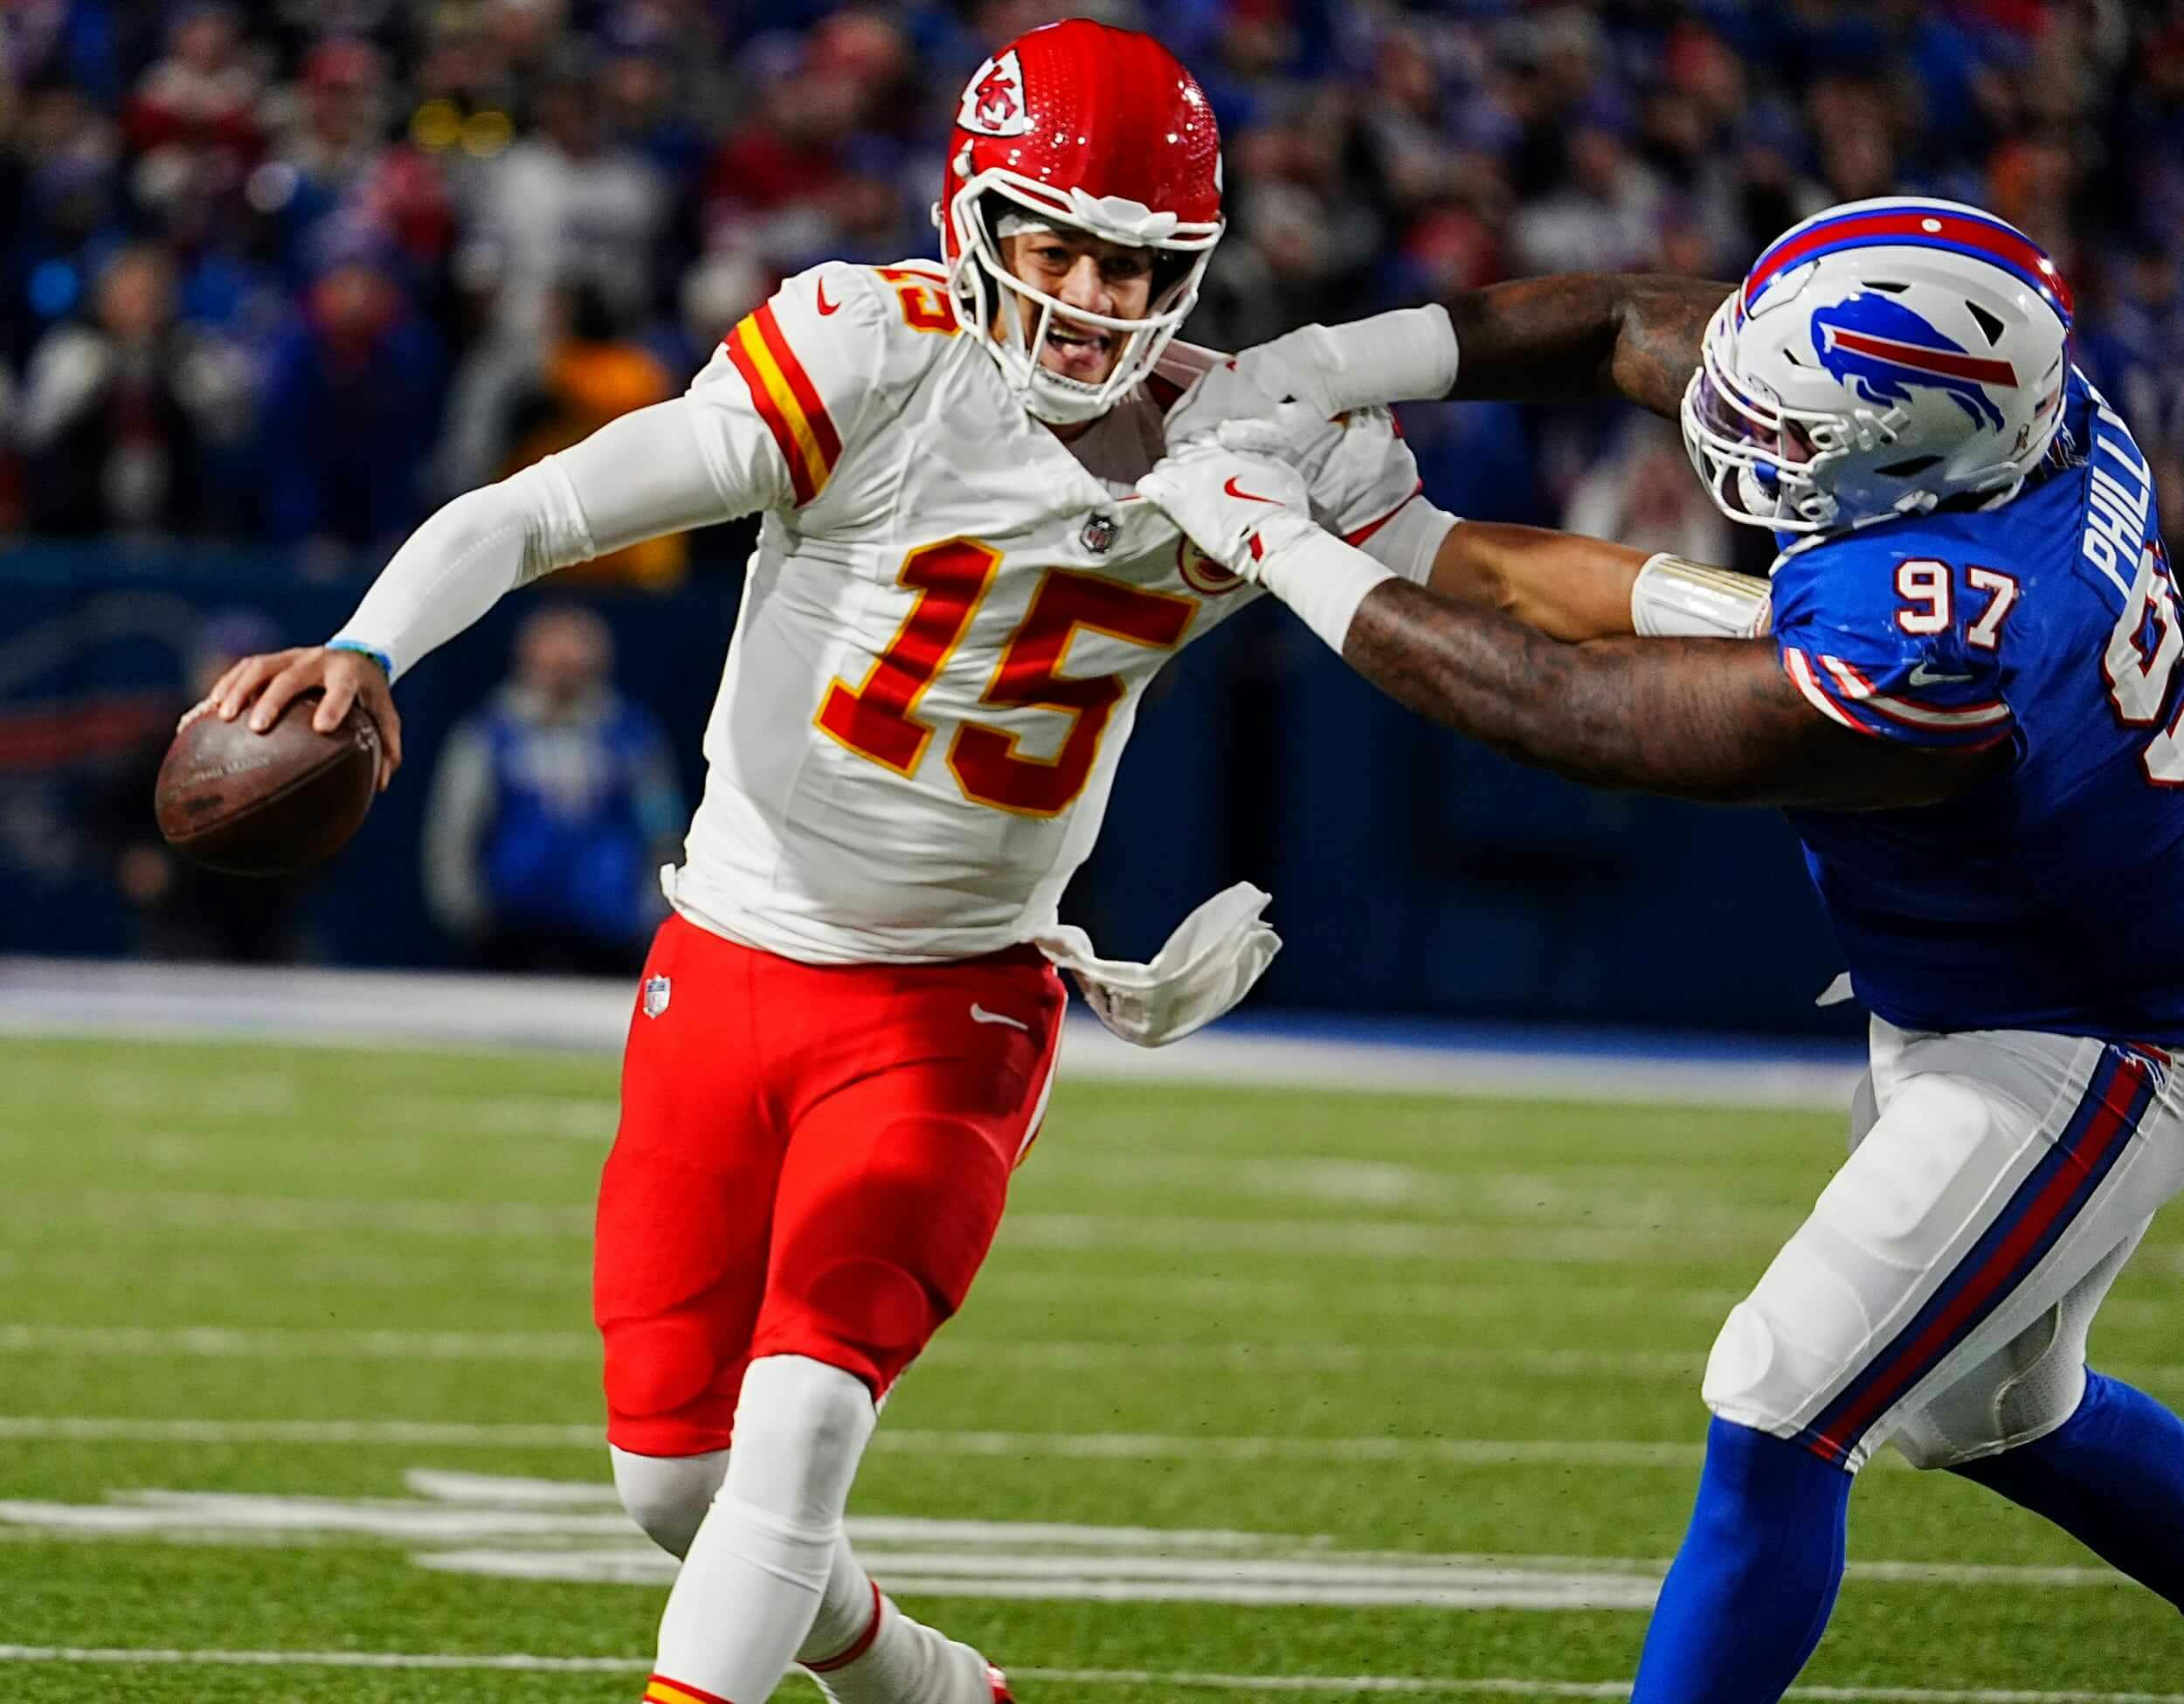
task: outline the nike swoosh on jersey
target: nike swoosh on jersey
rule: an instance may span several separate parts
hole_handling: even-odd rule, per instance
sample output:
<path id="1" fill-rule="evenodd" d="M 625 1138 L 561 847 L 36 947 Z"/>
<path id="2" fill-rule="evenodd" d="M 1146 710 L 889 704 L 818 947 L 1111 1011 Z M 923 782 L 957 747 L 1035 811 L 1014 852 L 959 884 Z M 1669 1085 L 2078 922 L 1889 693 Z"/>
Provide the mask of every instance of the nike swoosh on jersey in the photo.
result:
<path id="1" fill-rule="evenodd" d="M 1225 493 L 1235 498 L 1273 504 L 1281 500 L 1250 493 L 1241 488 L 1238 485 L 1235 477 L 1232 476 L 1226 483 L 1223 488 Z"/>
<path id="2" fill-rule="evenodd" d="M 1908 684 L 1914 688 L 1936 684 L 1959 684 L 1971 681 L 1976 677 L 1969 673 L 1943 673 L 1932 671 L 1924 661 L 1914 666 L 1907 678 Z"/>
<path id="3" fill-rule="evenodd" d="M 970 1007 L 971 1017 L 975 1023 L 985 1024 L 1002 1024 L 1028 1032 L 1030 1027 L 1028 1024 L 1006 1015 L 987 1011 L 978 1003 L 974 1001 Z"/>
<path id="4" fill-rule="evenodd" d="M 821 316 L 831 315 L 839 310 L 840 303 L 828 300 L 826 296 L 823 279 L 815 285 L 815 292 L 818 311 Z"/>

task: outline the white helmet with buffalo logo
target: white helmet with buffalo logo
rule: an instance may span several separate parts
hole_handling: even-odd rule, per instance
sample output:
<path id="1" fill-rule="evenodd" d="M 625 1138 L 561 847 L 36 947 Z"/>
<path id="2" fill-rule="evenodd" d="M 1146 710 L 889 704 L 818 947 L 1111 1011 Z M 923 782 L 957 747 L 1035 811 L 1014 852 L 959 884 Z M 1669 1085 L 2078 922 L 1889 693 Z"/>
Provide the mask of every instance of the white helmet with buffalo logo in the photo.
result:
<path id="1" fill-rule="evenodd" d="M 1794 535 L 1834 532 L 1966 497 L 1996 504 L 2014 495 L 2049 448 L 2062 417 L 2073 299 L 2048 254 L 2016 228 L 1975 208 L 1947 201 L 1893 197 L 1840 205 L 1795 225 L 1766 250 L 1739 287 L 1715 313 L 1681 410 L 1687 452 L 1716 504 L 1733 520 Z"/>

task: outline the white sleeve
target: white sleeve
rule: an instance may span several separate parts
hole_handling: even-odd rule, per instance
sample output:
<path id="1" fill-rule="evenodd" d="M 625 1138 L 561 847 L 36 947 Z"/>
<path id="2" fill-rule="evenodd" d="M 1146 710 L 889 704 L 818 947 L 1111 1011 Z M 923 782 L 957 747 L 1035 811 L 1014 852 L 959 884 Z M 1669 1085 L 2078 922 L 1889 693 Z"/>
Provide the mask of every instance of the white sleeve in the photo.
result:
<path id="1" fill-rule="evenodd" d="M 576 446 L 447 504 L 403 545 L 334 642 L 380 655 L 393 677 L 478 619 L 506 592 L 555 569 L 653 537 L 757 512 L 806 506 L 820 494 L 874 396 L 915 364 L 918 339 L 895 334 L 908 315 L 923 314 L 931 330 L 955 328 L 934 299 L 938 274 L 830 263 L 786 280 L 772 298 L 735 327 L 683 397 L 620 417 Z"/>
<path id="2" fill-rule="evenodd" d="M 1415 494 L 1373 529 L 1350 541 L 1371 557 L 1401 577 L 1421 586 L 1429 582 L 1441 546 L 1461 518 L 1438 508 L 1422 493 Z"/>
<path id="3" fill-rule="evenodd" d="M 333 642 L 378 654 L 393 678 L 480 618 L 508 591 L 554 570 L 646 539 L 751 513 L 772 499 L 770 488 L 735 492 L 706 453 L 689 400 L 678 398 L 621 416 L 577 445 L 451 501 L 424 523 L 397 551 Z"/>

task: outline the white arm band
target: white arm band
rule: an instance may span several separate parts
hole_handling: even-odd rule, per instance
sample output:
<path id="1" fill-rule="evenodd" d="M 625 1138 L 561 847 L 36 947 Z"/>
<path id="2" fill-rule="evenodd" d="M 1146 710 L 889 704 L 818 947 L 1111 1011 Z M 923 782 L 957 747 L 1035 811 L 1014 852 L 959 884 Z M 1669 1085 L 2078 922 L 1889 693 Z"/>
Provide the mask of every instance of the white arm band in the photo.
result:
<path id="1" fill-rule="evenodd" d="M 708 466 L 687 399 L 678 398 L 620 417 L 576 446 L 451 501 L 424 523 L 397 552 L 334 642 L 383 656 L 393 678 L 482 617 L 507 591 L 558 569 L 646 539 L 745 514 L 724 499 Z"/>
<path id="2" fill-rule="evenodd" d="M 1288 513 L 1261 527 L 1257 536 L 1264 552 L 1258 565 L 1258 582 L 1278 597 L 1338 655 L 1360 603 L 1379 585 L 1399 576 L 1361 550 L 1329 534 L 1302 517 Z"/>
<path id="3" fill-rule="evenodd" d="M 1769 631 L 1772 592 L 1766 582 L 1662 553 L 1646 559 L 1632 585 L 1631 609 L 1634 631 L 1646 637 L 1753 638 Z"/>

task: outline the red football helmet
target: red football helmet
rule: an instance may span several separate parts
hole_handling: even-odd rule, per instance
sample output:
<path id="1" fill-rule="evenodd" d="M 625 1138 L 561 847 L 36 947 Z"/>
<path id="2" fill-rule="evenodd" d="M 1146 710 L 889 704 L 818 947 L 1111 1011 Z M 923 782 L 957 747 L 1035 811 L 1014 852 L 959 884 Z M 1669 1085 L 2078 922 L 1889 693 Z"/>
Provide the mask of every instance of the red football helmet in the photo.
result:
<path id="1" fill-rule="evenodd" d="M 964 91 L 950 147 L 943 198 L 936 206 L 954 310 L 962 327 L 983 339 L 1032 413 L 1055 424 L 1089 420 L 1108 410 L 1150 369 L 1192 307 L 1209 255 L 1221 234 L 1220 141 L 1211 107 L 1191 73 L 1151 36 L 1075 18 L 1026 32 L 988 59 Z M 1068 307 L 1009 272 L 999 250 L 1000 235 L 1062 225 L 1119 244 L 1160 251 L 1148 314 L 1139 321 L 1112 318 Z M 1037 357 L 1056 311 L 1080 323 L 1128 335 L 1111 373 L 1096 385 L 1045 369 Z M 996 314 L 1008 291 L 1039 306 L 1036 330 L 1026 341 L 1019 312 Z"/>

